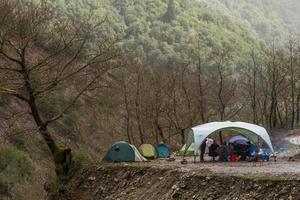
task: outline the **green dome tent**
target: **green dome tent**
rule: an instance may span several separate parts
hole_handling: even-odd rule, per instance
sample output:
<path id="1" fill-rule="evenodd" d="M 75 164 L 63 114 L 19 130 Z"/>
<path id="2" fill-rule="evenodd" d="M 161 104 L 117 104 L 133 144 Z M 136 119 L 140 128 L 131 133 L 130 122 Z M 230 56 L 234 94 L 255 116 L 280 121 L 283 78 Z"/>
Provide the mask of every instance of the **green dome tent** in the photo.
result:
<path id="1" fill-rule="evenodd" d="M 146 161 L 146 160 L 139 152 L 135 146 L 123 141 L 119 141 L 119 142 L 114 143 L 103 158 L 102 161 L 105 162 L 139 162 Z"/>
<path id="2" fill-rule="evenodd" d="M 142 144 L 139 148 L 139 150 L 141 153 L 145 158 L 154 159 L 157 157 L 156 149 L 150 144 Z"/>
<path id="3" fill-rule="evenodd" d="M 194 154 L 195 149 L 193 148 L 195 147 L 194 143 L 192 143 L 187 150 L 185 154 L 185 156 L 193 156 Z M 184 145 L 183 145 L 181 149 L 179 151 L 177 155 L 179 156 L 183 156 L 186 148 L 186 144 Z M 199 155 L 199 151 L 198 150 L 196 155 Z"/>

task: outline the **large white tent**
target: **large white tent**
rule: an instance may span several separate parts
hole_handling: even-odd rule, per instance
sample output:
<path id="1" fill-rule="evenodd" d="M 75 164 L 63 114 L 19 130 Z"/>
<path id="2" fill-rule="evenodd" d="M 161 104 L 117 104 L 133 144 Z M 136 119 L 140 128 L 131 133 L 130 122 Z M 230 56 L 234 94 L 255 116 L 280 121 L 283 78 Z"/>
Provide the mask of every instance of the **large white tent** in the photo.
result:
<path id="1" fill-rule="evenodd" d="M 202 144 L 208 136 L 218 131 L 230 131 L 238 133 L 246 137 L 250 138 L 254 136 L 258 137 L 267 144 L 271 151 L 272 152 L 274 153 L 274 151 L 269 135 L 264 127 L 263 127 L 253 124 L 242 122 L 236 122 L 227 121 L 223 122 L 213 122 L 204 124 L 194 127 L 190 129 L 186 146 L 186 151 L 192 143 L 195 143 L 195 150 L 194 154 L 196 155 L 197 152 Z"/>

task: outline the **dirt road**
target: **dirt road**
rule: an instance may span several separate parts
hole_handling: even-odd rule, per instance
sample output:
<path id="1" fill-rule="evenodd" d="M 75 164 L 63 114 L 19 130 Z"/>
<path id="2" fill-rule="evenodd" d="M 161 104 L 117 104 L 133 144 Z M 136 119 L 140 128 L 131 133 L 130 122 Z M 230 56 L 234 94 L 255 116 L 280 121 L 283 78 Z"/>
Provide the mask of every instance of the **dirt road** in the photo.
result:
<path id="1" fill-rule="evenodd" d="M 193 164 L 192 158 L 188 160 L 188 164 L 181 164 L 180 162 L 181 158 L 177 158 L 175 162 L 170 162 L 162 160 L 154 162 L 149 163 L 149 165 L 154 166 L 159 166 L 157 167 L 165 166 L 173 168 L 177 168 L 178 170 L 185 171 L 209 170 L 212 174 L 225 175 L 246 175 L 269 176 L 280 176 L 292 178 L 300 178 L 300 162 L 290 162 L 282 160 L 278 160 L 277 162 L 272 161 L 266 162 L 209 162 L 209 161 L 202 163 L 198 162 Z"/>

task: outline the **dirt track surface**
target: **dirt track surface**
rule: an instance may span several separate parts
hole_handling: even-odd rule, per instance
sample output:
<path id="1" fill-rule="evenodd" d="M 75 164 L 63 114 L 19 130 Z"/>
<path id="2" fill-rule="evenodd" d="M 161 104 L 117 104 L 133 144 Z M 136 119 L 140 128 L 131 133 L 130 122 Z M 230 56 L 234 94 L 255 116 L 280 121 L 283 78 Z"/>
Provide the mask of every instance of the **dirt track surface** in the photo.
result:
<path id="1" fill-rule="evenodd" d="M 194 164 L 192 159 L 188 159 L 188 164 L 181 164 L 179 158 L 177 158 L 176 161 L 172 162 L 163 161 L 153 162 L 149 165 L 160 167 L 164 166 L 167 167 L 175 168 L 182 171 L 191 172 L 197 172 L 197 170 L 207 170 L 216 175 L 230 175 L 237 176 L 241 175 L 241 176 L 245 175 L 272 176 L 276 176 L 294 178 L 300 178 L 300 162 L 289 162 L 284 160 L 280 160 L 276 162 L 272 161 L 266 162 L 215 162 L 207 161 L 203 163 L 198 162 Z"/>
<path id="2" fill-rule="evenodd" d="M 263 163 L 263 165 L 250 163 L 201 163 L 181 165 L 178 160 L 174 162 L 160 161 L 156 161 L 149 163 L 144 163 L 140 164 L 136 163 L 127 164 L 123 163 L 117 164 L 101 164 L 83 169 L 70 181 L 64 194 L 55 196 L 54 199 L 65 200 L 81 199 L 88 200 L 136 200 L 145 199 L 149 200 L 190 199 L 260 199 L 300 199 L 300 163 L 292 162 Z"/>

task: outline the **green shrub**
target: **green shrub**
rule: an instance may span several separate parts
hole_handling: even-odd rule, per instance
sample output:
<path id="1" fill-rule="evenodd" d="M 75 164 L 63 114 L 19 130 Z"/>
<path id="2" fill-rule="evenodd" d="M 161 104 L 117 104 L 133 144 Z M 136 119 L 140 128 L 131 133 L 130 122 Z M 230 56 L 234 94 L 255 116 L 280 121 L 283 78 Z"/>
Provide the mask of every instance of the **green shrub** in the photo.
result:
<path id="1" fill-rule="evenodd" d="M 89 157 L 89 156 L 84 153 L 80 152 L 82 153 L 78 153 L 74 155 L 70 169 L 69 176 L 68 178 L 70 178 L 85 165 L 93 163 L 92 162 L 92 161 Z"/>
<path id="2" fill-rule="evenodd" d="M 15 129 L 11 131 L 13 132 L 11 133 L 13 134 L 9 135 L 8 139 L 10 143 L 11 143 L 19 149 L 25 149 L 25 145 L 26 139 L 27 139 L 26 134 L 23 130 L 19 129 Z"/>
<path id="3" fill-rule="evenodd" d="M 9 193 L 9 187 L 10 187 L 9 185 L 9 181 L 8 181 L 6 176 L 2 173 L 0 171 L 0 194 L 5 194 Z"/>
<path id="4" fill-rule="evenodd" d="M 11 99 L 10 96 L 7 96 L 3 95 L 1 96 L 0 97 L 0 106 L 4 106 L 2 107 L 7 106 L 11 103 Z"/>
<path id="5" fill-rule="evenodd" d="M 33 175 L 35 170 L 33 162 L 28 155 L 28 154 L 16 148 L 15 146 L 11 145 L 5 145 L 1 147 L 0 148 L 0 193 L 4 193 L 8 192 L 11 187 L 12 186 L 16 183 L 22 182 L 26 180 L 32 176 Z"/>

